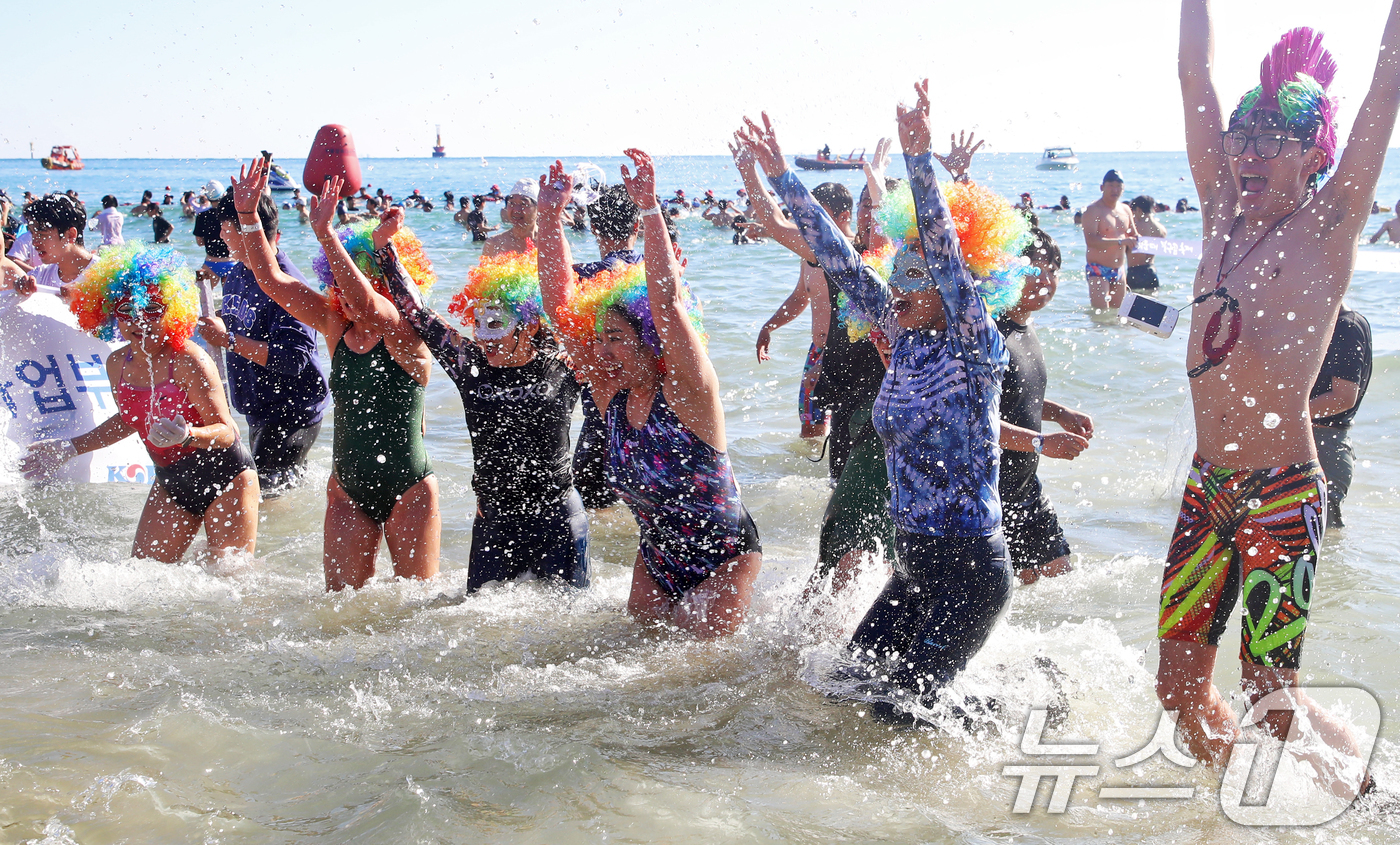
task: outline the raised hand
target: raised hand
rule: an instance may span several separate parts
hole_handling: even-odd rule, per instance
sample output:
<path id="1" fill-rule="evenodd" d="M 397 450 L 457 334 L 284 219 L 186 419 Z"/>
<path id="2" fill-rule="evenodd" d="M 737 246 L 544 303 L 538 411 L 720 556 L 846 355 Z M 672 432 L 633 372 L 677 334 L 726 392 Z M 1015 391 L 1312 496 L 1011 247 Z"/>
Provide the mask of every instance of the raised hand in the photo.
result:
<path id="1" fill-rule="evenodd" d="M 256 213 L 259 201 L 266 190 L 269 172 L 266 161 L 260 157 L 255 157 L 249 165 L 241 165 L 238 178 L 230 177 L 230 185 L 232 190 L 235 210 L 240 213 Z"/>
<path id="2" fill-rule="evenodd" d="M 625 164 L 621 166 L 621 174 L 624 186 L 629 196 L 640 209 L 645 210 L 658 206 L 655 185 L 655 172 L 651 157 L 640 149 L 628 148 L 623 153 L 632 159 L 637 168 L 637 173 L 633 177 Z"/>
<path id="3" fill-rule="evenodd" d="M 929 81 L 925 78 L 922 82 L 914 84 L 918 99 L 914 108 L 908 108 L 902 103 L 897 106 L 897 118 L 899 137 L 905 154 L 914 156 L 929 152 L 931 147 L 931 125 L 930 114 L 931 106 L 928 94 Z"/>
<path id="4" fill-rule="evenodd" d="M 956 178 L 965 174 L 970 165 L 973 156 L 985 141 L 975 141 L 975 133 L 969 131 L 964 138 L 964 132 L 960 131 L 956 137 L 950 134 L 950 152 L 946 157 L 934 152 L 933 157 L 939 161 L 951 175 Z"/>
<path id="5" fill-rule="evenodd" d="M 744 117 L 746 126 L 738 131 L 735 135 L 753 155 L 770 179 L 777 179 L 788 169 L 771 121 L 764 111 L 761 115 L 763 122 L 762 128 L 750 118 Z"/>
<path id="6" fill-rule="evenodd" d="M 336 215 L 336 210 L 343 185 L 343 179 L 339 175 L 330 177 L 324 182 L 319 196 L 313 195 L 310 200 L 309 222 L 318 238 L 331 234 Z"/>
<path id="7" fill-rule="evenodd" d="M 741 174 L 757 167 L 757 159 L 754 153 L 747 145 L 737 130 L 734 134 L 734 141 L 727 143 L 735 164 L 736 168 Z"/>
<path id="8" fill-rule="evenodd" d="M 537 205 L 538 220 L 558 222 L 572 199 L 572 191 L 574 184 L 572 174 L 565 172 L 562 162 L 556 160 L 549 168 L 548 173 L 540 177 Z"/>
<path id="9" fill-rule="evenodd" d="M 400 207 L 391 207 L 380 215 L 380 222 L 371 235 L 375 250 L 381 250 L 403 226 L 405 217 L 404 210 Z"/>
<path id="10" fill-rule="evenodd" d="M 868 178 L 883 183 L 890 160 L 888 152 L 893 140 L 885 137 L 878 140 L 872 160 L 862 162 L 862 168 Z"/>

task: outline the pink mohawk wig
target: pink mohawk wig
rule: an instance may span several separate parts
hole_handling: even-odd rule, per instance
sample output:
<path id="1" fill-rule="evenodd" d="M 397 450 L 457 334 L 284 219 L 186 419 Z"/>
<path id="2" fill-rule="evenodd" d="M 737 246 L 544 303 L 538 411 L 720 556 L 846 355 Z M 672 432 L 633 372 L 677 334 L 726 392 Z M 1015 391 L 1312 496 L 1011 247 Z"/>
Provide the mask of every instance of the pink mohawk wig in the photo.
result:
<path id="1" fill-rule="evenodd" d="M 1338 71 L 1334 58 L 1322 44 L 1322 34 L 1306 27 L 1298 27 L 1284 34 L 1260 65 L 1260 85 L 1243 96 L 1230 120 L 1231 125 L 1241 122 L 1257 107 L 1282 113 L 1290 133 L 1306 143 L 1316 145 L 1324 154 L 1324 163 L 1318 172 L 1319 176 L 1326 173 L 1334 163 L 1337 144 L 1335 117 L 1337 104 L 1326 92 Z"/>

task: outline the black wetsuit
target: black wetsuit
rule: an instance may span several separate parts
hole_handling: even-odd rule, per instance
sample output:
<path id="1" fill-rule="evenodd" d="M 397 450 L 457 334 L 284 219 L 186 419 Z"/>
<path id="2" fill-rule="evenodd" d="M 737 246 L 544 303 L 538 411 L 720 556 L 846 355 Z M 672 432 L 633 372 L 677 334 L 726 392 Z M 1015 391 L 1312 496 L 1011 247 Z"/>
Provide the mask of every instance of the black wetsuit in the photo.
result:
<path id="1" fill-rule="evenodd" d="M 851 342 L 845 325 L 840 319 L 838 297 L 841 290 L 825 273 L 830 305 L 830 315 L 827 338 L 822 357 L 822 368 L 815 391 L 815 399 L 819 406 L 831 410 L 828 446 L 830 479 L 838 481 L 854 443 L 851 422 L 853 415 L 871 408 L 884 380 L 886 369 L 878 351 L 869 338 Z M 867 436 L 873 436 L 873 430 L 866 430 Z"/>
<path id="2" fill-rule="evenodd" d="M 577 587 L 588 587 L 590 579 L 587 549 L 587 517 L 573 484 L 569 429 L 581 386 L 559 354 L 543 350 L 521 367 L 492 367 L 477 345 L 457 332 L 434 311 L 420 304 L 399 278 L 388 279 L 397 306 L 459 389 L 473 446 L 473 486 L 479 513 L 473 524 L 467 590 L 473 591 L 489 581 L 512 580 L 526 573 L 557 577 Z"/>
<path id="3" fill-rule="evenodd" d="M 1368 320 L 1361 314 L 1343 304 L 1317 379 L 1310 392 L 1310 400 L 1330 391 L 1336 378 L 1352 382 L 1359 386 L 1357 401 L 1351 408 L 1328 417 L 1313 419 L 1312 424 L 1319 461 L 1327 478 L 1329 526 L 1343 526 L 1341 506 L 1348 493 L 1353 474 L 1354 457 L 1349 431 L 1367 390 L 1372 371 L 1372 338 Z"/>
<path id="4" fill-rule="evenodd" d="M 1067 555 L 1069 551 L 1052 504 L 1042 488 L 1037 475 L 1040 454 L 1003 449 L 1001 453 L 999 487 L 1003 508 L 1003 526 L 1013 567 L 1018 570 L 1034 567 Z M 1033 327 L 1002 317 L 996 321 L 1009 356 L 1008 367 L 1002 381 L 1000 416 L 1003 421 L 1037 432 L 1041 431 L 1047 375 L 1043 349 Z"/>

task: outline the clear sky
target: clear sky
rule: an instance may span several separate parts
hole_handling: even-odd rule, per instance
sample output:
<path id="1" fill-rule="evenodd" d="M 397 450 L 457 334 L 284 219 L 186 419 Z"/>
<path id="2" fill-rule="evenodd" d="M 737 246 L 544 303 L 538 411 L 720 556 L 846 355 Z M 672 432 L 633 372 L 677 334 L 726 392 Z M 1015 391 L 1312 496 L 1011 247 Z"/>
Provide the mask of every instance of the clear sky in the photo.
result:
<path id="1" fill-rule="evenodd" d="M 362 156 L 427 156 L 438 123 L 450 156 L 602 155 L 635 145 L 659 154 L 725 154 L 725 142 L 742 115 L 770 111 L 788 153 L 870 147 L 892 128 L 895 102 L 912 99 L 912 80 L 927 75 L 935 80 L 936 129 L 974 128 L 998 151 L 1028 151 L 1059 143 L 1097 151 L 1182 149 L 1182 123 L 1175 67 L 1179 5 L 1173 0 L 992 0 L 889 3 L 832 2 L 589 0 L 426 2 L 242 2 L 137 4 L 68 0 L 60 4 L 10 3 L 1 13 L 11 80 L 0 120 L 0 158 L 44 155 L 52 144 L 76 144 L 85 157 L 245 157 L 265 147 L 285 157 L 303 156 L 318 125 L 334 121 L 349 126 Z M 1284 29 L 1302 24 L 1322 29 L 1341 67 L 1335 84 L 1344 135 L 1369 82 L 1389 0 L 1217 0 L 1217 82 L 1230 104 L 1257 80 L 1259 60 Z"/>

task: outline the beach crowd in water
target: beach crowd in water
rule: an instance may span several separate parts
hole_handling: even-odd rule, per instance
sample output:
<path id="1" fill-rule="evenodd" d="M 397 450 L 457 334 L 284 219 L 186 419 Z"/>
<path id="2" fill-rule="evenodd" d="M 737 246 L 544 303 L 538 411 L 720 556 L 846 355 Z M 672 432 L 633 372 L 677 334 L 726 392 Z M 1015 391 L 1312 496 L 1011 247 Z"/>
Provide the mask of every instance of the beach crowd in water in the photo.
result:
<path id="1" fill-rule="evenodd" d="M 862 567 L 884 567 L 887 583 L 856 628 L 834 680 L 879 719 L 909 725 L 938 700 L 999 623 L 1014 588 L 1071 571 L 1071 549 L 1037 473 L 1040 458 L 1074 460 L 1095 436 L 1091 416 L 1055 401 L 1033 317 L 1057 295 L 1062 250 L 1036 217 L 1072 209 L 1000 197 L 967 175 L 980 143 L 961 132 L 935 149 L 932 95 L 925 79 L 869 162 L 859 196 L 833 181 L 808 189 L 791 170 L 769 116 L 742 119 L 728 147 L 744 185 L 736 199 L 659 197 L 652 157 L 630 148 L 617 185 L 577 177 L 560 166 L 445 207 L 485 248 L 443 315 L 424 303 L 437 274 L 408 222 L 433 201 L 350 189 L 336 175 L 286 203 L 321 245 L 308 275 L 278 247 L 282 216 L 267 187 L 273 164 L 265 154 L 245 164 L 230 185 L 142 200 L 126 213 L 152 218 L 152 243 L 124 240 L 119 201 L 108 195 L 94 218 L 103 246 L 86 247 L 87 211 L 75 193 L 27 197 L 18 211 L 28 229 L 0 260 L 4 287 L 25 296 L 62 296 L 84 332 L 122 343 L 105 362 L 119 412 L 82 436 L 33 443 L 19 469 L 38 481 L 70 459 L 138 434 L 157 470 L 133 543 L 133 556 L 179 562 L 202 527 L 211 557 L 255 553 L 259 503 L 300 484 L 327 410 L 334 415 L 333 469 L 327 485 L 323 560 L 327 590 L 360 588 L 374 575 L 381 541 L 396 577 L 429 580 L 439 572 L 440 491 L 424 446 L 424 390 L 435 364 L 459 389 L 471 438 L 477 511 L 472 526 L 467 588 L 532 576 L 589 588 L 589 514 L 622 503 L 640 526 L 627 611 L 637 620 L 706 638 L 730 635 L 744 623 L 763 560 L 761 532 L 746 508 L 727 451 L 724 404 L 674 221 L 694 214 L 732 232 L 735 244 L 772 240 L 802 259 L 795 288 L 754 339 L 757 359 L 766 360 L 773 333 L 808 311 L 812 336 L 797 398 L 802 436 L 825 444 L 832 488 L 810 583 L 839 593 Z M 1217 766 L 1226 763 L 1240 726 L 1212 679 L 1218 649 L 1239 603 L 1241 686 L 1251 703 L 1285 690 L 1293 709 L 1271 710 L 1260 723 L 1281 740 L 1309 703 L 1298 678 L 1324 530 L 1341 524 L 1354 453 L 1347 433 L 1371 375 L 1370 325 L 1343 303 L 1400 100 L 1400 0 L 1388 14 L 1374 78 L 1341 154 L 1330 85 L 1337 65 L 1313 30 L 1288 31 L 1261 65 L 1260 83 L 1227 112 L 1211 80 L 1212 37 L 1206 0 L 1183 3 L 1179 62 L 1188 154 L 1204 228 L 1186 354 L 1198 442 L 1161 580 L 1157 693 L 1191 754 Z M 1138 239 L 1165 237 L 1152 196 L 1123 202 L 1124 177 L 1108 170 L 1099 199 L 1080 211 L 1089 303 L 1105 315 L 1157 289 L 1157 276 Z M 1315 708 L 1306 719 L 1340 761 L 1359 757 L 1348 727 Z M 1318 763 L 1320 785 L 1351 797 L 1375 786 L 1365 768 Z M 195 271 L 168 244 L 171 210 L 190 220 L 207 260 Z M 599 257 L 574 256 L 565 230 L 591 231 Z M 198 286 L 221 288 L 218 313 L 200 313 Z M 909 179 L 886 178 L 889 149 L 900 146 Z M 331 354 L 328 373 L 315 350 L 319 333 Z M 570 424 L 581 405 L 584 428 L 571 443 Z M 224 378 L 197 338 L 223 358 Z M 1392 220 L 1371 239 L 1400 234 Z"/>

